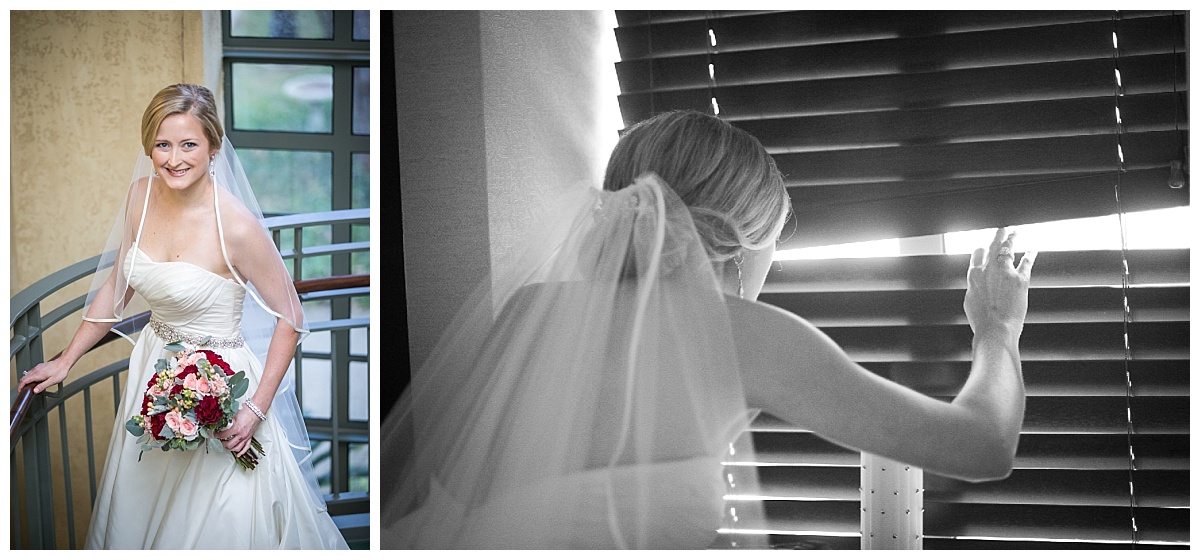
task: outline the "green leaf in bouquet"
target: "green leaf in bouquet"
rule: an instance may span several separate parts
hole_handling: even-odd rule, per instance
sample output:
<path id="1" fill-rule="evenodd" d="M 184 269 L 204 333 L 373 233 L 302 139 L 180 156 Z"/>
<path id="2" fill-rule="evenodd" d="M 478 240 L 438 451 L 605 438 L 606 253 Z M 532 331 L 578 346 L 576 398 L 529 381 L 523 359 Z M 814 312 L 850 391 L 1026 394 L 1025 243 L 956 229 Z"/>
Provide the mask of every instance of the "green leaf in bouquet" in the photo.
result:
<path id="1" fill-rule="evenodd" d="M 165 424 L 164 424 L 162 428 L 158 434 L 158 437 L 169 440 L 175 438 L 175 434 L 171 428 Z"/>
<path id="2" fill-rule="evenodd" d="M 171 369 L 170 362 L 166 359 L 160 358 L 156 360 L 155 369 L 156 372 L 160 372 L 165 371 Z"/>
<path id="3" fill-rule="evenodd" d="M 181 352 L 187 349 L 181 343 L 181 341 L 175 341 L 168 344 L 164 346 L 164 349 L 170 352 Z"/>
<path id="4" fill-rule="evenodd" d="M 214 452 L 219 453 L 224 451 L 224 447 L 220 441 L 214 437 L 206 440 L 208 445 L 208 450 Z"/>
<path id="5" fill-rule="evenodd" d="M 145 431 L 143 427 L 136 422 L 132 417 L 127 422 L 125 426 L 130 433 L 135 436 L 140 436 L 144 435 Z"/>
<path id="6" fill-rule="evenodd" d="M 231 386 L 230 393 L 234 399 L 240 398 L 244 395 L 248 388 L 248 379 L 242 378 L 236 383 Z"/>
<path id="7" fill-rule="evenodd" d="M 201 340 L 197 346 L 204 346 L 208 344 L 212 337 L 211 336 L 206 336 Z"/>
<path id="8" fill-rule="evenodd" d="M 246 378 L 245 372 L 240 371 L 228 377 L 227 384 L 231 386 L 237 385 L 240 382 Z"/>
<path id="9" fill-rule="evenodd" d="M 152 437 L 148 432 L 144 432 L 137 438 L 136 443 L 143 446 L 143 448 L 151 441 Z"/>

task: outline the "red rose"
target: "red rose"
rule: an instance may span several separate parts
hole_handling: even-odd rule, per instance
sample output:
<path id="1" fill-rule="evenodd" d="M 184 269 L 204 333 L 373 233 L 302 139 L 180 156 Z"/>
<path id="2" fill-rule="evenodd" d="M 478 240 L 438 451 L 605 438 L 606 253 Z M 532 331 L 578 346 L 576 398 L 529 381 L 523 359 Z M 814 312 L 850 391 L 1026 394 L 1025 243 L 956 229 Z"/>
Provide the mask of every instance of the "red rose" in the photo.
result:
<path id="1" fill-rule="evenodd" d="M 198 373 L 198 368 L 194 365 L 187 365 L 183 370 L 176 374 L 177 379 L 183 379 L 189 374 Z"/>
<path id="2" fill-rule="evenodd" d="M 209 426 L 214 426 L 222 419 L 223 415 L 220 404 L 217 398 L 210 396 L 206 396 L 197 403 L 194 409 L 196 413 L 198 424 Z"/>
<path id="3" fill-rule="evenodd" d="M 152 407 L 153 403 L 153 399 L 149 394 L 145 395 L 144 394 L 144 398 L 142 407 L 141 412 L 143 416 L 147 414 Z"/>
<path id="4" fill-rule="evenodd" d="M 149 417 L 150 427 L 150 433 L 154 439 L 164 439 L 159 436 L 159 434 L 165 424 L 165 414 L 157 414 Z"/>
<path id="5" fill-rule="evenodd" d="M 184 386 L 180 384 L 176 384 L 171 387 L 170 392 L 170 396 L 174 396 L 179 394 L 184 388 Z"/>
<path id="6" fill-rule="evenodd" d="M 219 354 L 210 350 L 202 349 L 197 351 L 204 354 L 211 365 L 219 367 L 224 371 L 226 376 L 231 376 L 235 373 L 229 365 Z"/>

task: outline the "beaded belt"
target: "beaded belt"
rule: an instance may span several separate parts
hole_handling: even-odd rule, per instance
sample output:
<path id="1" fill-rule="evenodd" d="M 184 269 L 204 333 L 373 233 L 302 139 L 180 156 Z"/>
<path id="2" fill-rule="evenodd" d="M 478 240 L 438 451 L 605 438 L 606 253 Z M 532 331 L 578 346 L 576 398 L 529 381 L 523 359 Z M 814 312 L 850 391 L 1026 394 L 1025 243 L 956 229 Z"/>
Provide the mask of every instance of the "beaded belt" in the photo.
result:
<path id="1" fill-rule="evenodd" d="M 209 348 L 239 348 L 244 346 L 244 341 L 241 335 L 230 337 L 211 337 L 204 343 L 205 336 L 188 333 L 179 330 L 172 326 L 151 317 L 149 324 L 151 328 L 159 337 L 168 342 L 182 342 L 194 346 L 203 346 Z"/>

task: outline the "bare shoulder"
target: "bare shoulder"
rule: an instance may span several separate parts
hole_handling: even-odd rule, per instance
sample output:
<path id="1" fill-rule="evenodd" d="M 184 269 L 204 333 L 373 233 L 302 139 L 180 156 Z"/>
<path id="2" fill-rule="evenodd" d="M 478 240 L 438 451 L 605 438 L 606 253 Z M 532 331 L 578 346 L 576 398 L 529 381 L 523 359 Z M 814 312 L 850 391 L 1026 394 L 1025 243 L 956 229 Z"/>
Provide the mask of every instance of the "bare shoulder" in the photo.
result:
<path id="1" fill-rule="evenodd" d="M 734 336 L 739 349 L 765 351 L 783 346 L 792 347 L 799 343 L 824 343 L 828 338 L 808 321 L 792 312 L 763 302 L 745 300 L 735 296 L 726 295 Z"/>
<path id="2" fill-rule="evenodd" d="M 263 241 L 267 235 L 257 217 L 246 208 L 237 198 L 226 192 L 219 198 L 222 226 L 227 243 L 240 247 L 244 247 L 248 244 L 253 244 Z"/>

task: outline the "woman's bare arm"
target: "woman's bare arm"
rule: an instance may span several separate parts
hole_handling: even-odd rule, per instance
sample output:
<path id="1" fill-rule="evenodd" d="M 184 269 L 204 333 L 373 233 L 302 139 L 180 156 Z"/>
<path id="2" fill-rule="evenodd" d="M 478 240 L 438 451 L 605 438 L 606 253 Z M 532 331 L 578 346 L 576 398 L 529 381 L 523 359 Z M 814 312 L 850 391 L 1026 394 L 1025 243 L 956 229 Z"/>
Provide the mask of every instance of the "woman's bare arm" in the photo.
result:
<path id="1" fill-rule="evenodd" d="M 1010 257 L 1003 261 L 995 259 L 1005 232 L 1000 229 L 985 258 L 982 248 L 973 255 L 964 307 L 974 332 L 971 374 L 957 397 L 948 404 L 882 378 L 853 362 L 835 342 L 801 317 L 768 305 L 733 300 L 730 309 L 749 404 L 841 444 L 911 464 L 939 474 L 972 481 L 1002 478 L 1010 473 L 1024 412 L 1024 393 L 1018 346 L 1027 306 L 1028 279 L 1034 255 L 1027 254 L 1020 267 L 1014 268 Z"/>

